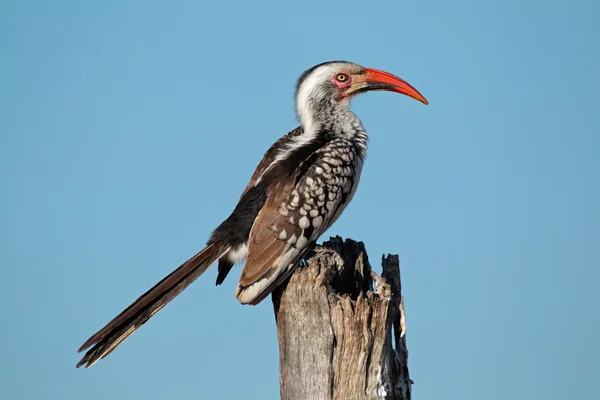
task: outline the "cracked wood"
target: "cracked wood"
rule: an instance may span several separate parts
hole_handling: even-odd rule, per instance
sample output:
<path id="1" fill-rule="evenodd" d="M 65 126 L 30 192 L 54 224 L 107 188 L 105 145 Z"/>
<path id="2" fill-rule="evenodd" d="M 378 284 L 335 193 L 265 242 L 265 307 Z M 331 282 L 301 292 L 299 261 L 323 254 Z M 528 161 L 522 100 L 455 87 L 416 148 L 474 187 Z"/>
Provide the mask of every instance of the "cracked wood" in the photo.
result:
<path id="1" fill-rule="evenodd" d="M 307 267 L 297 269 L 287 283 L 273 293 L 273 301 L 277 323 L 280 358 L 280 391 L 282 400 L 327 399 L 343 400 L 364 399 L 396 399 L 407 400 L 411 398 L 411 381 L 408 373 L 405 334 L 404 310 L 401 292 L 398 256 L 389 256 L 382 258 L 383 270 L 381 277 L 372 271 L 363 244 L 337 237 L 325 243 L 307 257 Z"/>

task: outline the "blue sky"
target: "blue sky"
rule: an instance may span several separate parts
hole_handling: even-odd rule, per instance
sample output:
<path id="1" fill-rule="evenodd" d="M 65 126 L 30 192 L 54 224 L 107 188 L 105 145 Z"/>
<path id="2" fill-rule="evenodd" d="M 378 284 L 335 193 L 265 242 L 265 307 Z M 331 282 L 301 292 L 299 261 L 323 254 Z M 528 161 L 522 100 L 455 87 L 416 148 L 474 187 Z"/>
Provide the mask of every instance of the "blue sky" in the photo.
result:
<path id="1" fill-rule="evenodd" d="M 211 270 L 107 358 L 88 370 L 75 370 L 80 344 L 149 287 L 203 246 L 211 230 L 229 213 L 264 151 L 280 136 L 296 126 L 292 99 L 295 80 L 304 69 L 326 60 L 345 59 L 402 76 L 430 100 L 429 107 L 393 93 L 372 93 L 358 98 L 353 106 L 370 134 L 370 148 L 360 187 L 350 207 L 327 233 L 364 241 L 374 263 L 385 252 L 400 254 L 408 327 L 409 363 L 415 399 L 595 399 L 600 326 L 597 291 L 600 280 L 600 129 L 597 94 L 600 89 L 599 3 L 591 1 L 477 1 L 288 2 L 103 1 L 0 1 L 0 265 L 1 269 L 0 398 L 15 399 L 196 398 L 219 399 L 278 399 L 278 358 L 274 320 L 270 300 L 256 307 L 241 306 L 234 297 L 239 266 L 222 287 L 214 287 L 216 270 Z"/>

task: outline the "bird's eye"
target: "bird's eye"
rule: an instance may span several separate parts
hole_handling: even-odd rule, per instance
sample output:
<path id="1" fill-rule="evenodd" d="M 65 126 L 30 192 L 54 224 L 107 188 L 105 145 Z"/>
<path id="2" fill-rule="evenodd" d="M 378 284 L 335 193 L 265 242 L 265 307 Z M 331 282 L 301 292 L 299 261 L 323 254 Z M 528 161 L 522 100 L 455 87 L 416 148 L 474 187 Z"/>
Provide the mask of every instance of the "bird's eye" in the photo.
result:
<path id="1" fill-rule="evenodd" d="M 347 74 L 343 73 L 340 73 L 336 75 L 336 80 L 339 82 L 343 83 L 348 81 L 349 77 Z"/>

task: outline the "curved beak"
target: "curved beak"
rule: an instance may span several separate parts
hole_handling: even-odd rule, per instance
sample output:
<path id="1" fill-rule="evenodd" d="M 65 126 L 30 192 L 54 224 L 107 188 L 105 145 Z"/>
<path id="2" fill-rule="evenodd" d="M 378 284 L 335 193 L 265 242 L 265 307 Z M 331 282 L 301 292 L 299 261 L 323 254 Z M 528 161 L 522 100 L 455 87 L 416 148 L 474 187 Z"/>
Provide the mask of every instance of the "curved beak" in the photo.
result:
<path id="1" fill-rule="evenodd" d="M 349 96 L 368 91 L 377 90 L 382 90 L 395 92 L 403 94 L 413 98 L 427 105 L 428 101 L 412 86 L 401 78 L 386 72 L 374 69 L 366 68 L 365 69 L 364 73 L 354 76 L 354 82 L 348 89 L 345 94 Z"/>

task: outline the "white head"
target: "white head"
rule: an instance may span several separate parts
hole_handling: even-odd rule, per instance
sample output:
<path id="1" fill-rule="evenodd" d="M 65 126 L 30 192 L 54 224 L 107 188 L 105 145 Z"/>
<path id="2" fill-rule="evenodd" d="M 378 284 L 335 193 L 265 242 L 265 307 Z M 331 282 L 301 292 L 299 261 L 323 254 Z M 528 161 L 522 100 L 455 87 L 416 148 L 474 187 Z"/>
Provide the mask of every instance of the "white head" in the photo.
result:
<path id="1" fill-rule="evenodd" d="M 341 108 L 348 109 L 350 98 L 359 93 L 374 90 L 384 90 L 397 92 L 407 95 L 427 104 L 425 98 L 414 88 L 403 80 L 391 74 L 378 70 L 366 68 L 354 63 L 342 61 L 331 61 L 314 66 L 303 73 L 299 78 L 296 89 L 296 109 L 299 121 L 306 131 L 310 131 L 320 122 L 335 110 Z"/>

